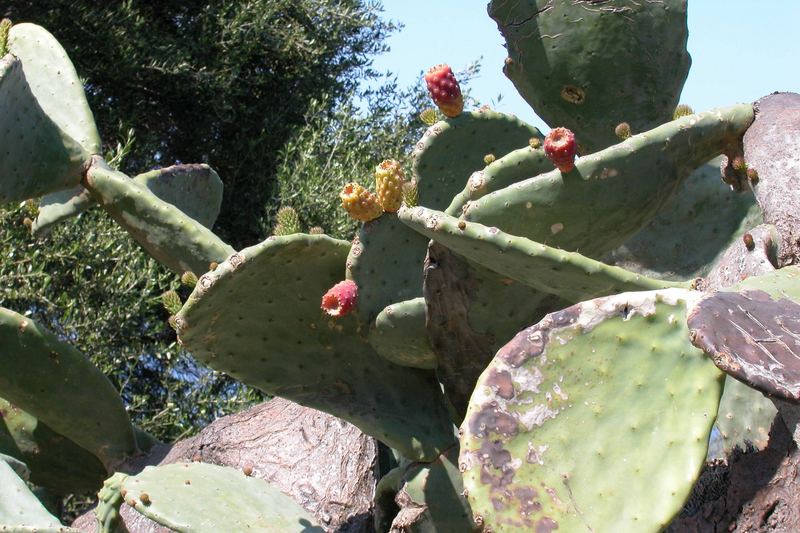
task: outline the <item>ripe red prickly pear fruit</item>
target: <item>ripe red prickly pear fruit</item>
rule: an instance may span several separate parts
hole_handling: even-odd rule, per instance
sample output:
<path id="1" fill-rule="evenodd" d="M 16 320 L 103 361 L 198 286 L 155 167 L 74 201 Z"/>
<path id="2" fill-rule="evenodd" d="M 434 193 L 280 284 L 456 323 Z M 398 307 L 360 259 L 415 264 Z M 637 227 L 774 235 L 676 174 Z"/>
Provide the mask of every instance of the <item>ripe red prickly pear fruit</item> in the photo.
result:
<path id="1" fill-rule="evenodd" d="M 574 133 L 570 129 L 559 127 L 550 131 L 546 137 L 544 143 L 544 150 L 546 155 L 561 172 L 566 173 L 572 171 L 575 166 L 574 161 L 577 149 Z"/>
<path id="2" fill-rule="evenodd" d="M 340 317 L 346 315 L 356 306 L 358 294 L 358 289 L 356 283 L 351 280 L 345 280 L 338 283 L 328 290 L 322 298 L 321 307 L 328 315 L 335 317 Z"/>
<path id="3" fill-rule="evenodd" d="M 429 92 L 432 98 L 443 114 L 451 118 L 457 117 L 463 110 L 464 105 L 462 95 L 459 84 L 450 67 L 444 63 L 430 68 L 425 75 L 425 81 Z"/>

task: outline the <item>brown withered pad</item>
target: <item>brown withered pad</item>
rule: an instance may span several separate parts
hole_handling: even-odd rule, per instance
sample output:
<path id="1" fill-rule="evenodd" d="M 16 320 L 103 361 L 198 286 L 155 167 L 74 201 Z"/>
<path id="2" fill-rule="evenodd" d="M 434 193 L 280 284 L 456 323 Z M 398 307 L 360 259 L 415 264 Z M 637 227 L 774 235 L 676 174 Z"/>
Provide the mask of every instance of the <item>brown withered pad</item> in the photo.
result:
<path id="1" fill-rule="evenodd" d="M 786 298 L 773 299 L 763 290 L 736 292 L 719 292 L 704 299 L 691 311 L 687 320 L 691 333 L 691 342 L 710 356 L 719 368 L 732 376 L 769 396 L 784 399 L 795 403 L 800 402 L 800 304 Z"/>

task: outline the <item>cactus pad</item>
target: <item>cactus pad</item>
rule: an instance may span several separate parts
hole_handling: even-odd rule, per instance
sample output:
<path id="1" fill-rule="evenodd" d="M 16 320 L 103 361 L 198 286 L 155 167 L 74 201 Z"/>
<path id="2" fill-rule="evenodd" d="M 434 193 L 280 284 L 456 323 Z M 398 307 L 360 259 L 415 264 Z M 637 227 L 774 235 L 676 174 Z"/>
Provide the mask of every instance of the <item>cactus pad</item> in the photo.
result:
<path id="1" fill-rule="evenodd" d="M 727 455 L 735 448 L 746 450 L 752 447 L 758 450 L 763 450 L 768 444 L 770 428 L 777 414 L 777 409 L 771 400 L 758 391 L 727 375 L 715 425 L 719 430 L 722 441 L 722 452 Z"/>
<path id="2" fill-rule="evenodd" d="M 88 155 L 80 145 L 56 125 L 42 110 L 26 80 L 21 61 L 10 54 L 0 59 L 0 144 L 5 152 L 0 160 L 0 202 L 19 201 L 62 189 L 74 187 L 80 180 Z"/>
<path id="3" fill-rule="evenodd" d="M 448 414 L 438 385 L 431 372 L 397 366 L 377 355 L 360 332 L 361 323 L 351 315 L 334 319 L 320 311 L 320 299 L 327 289 L 340 281 L 349 247 L 349 243 L 324 236 L 295 235 L 270 238 L 260 244 L 241 251 L 202 277 L 176 319 L 180 341 L 201 361 L 264 391 L 341 417 L 413 459 L 434 458 L 454 440 Z"/>
<path id="4" fill-rule="evenodd" d="M 686 0 L 668 0 L 656 2 L 639 2 L 629 1 L 609 3 L 584 0 L 556 2 L 541 0 L 493 0 L 489 6 L 489 14 L 496 22 L 506 41 L 509 55 L 504 70 L 522 96 L 550 126 L 566 126 L 577 134 L 579 141 L 589 153 L 616 143 L 615 127 L 621 122 L 628 122 L 634 131 L 644 131 L 671 119 L 689 70 L 691 61 L 687 50 Z"/>
<path id="5" fill-rule="evenodd" d="M 501 158 L 496 159 L 482 170 L 478 170 L 471 175 L 464 190 L 454 198 L 446 212 L 453 215 L 460 214 L 462 208 L 469 200 L 476 200 L 485 195 L 523 180 L 552 170 L 552 165 L 542 149 L 534 149 L 530 145 L 510 152 Z"/>
<path id="6" fill-rule="evenodd" d="M 478 265 L 472 264 L 438 243 L 431 242 L 425 264 L 424 293 L 427 306 L 427 322 L 428 334 L 438 360 L 437 375 L 450 401 L 458 415 L 458 421 L 462 420 L 477 380 L 498 349 L 511 339 L 521 328 L 542 318 L 548 312 L 569 304 L 550 294 L 543 293 Z"/>
<path id="7" fill-rule="evenodd" d="M 720 180 L 719 160 L 717 159 L 698 168 L 682 183 L 674 197 L 663 206 L 652 221 L 623 245 L 610 254 L 610 260 L 618 266 L 650 276 L 668 279 L 689 279 L 707 274 L 712 266 L 733 243 L 748 229 L 761 223 L 762 217 L 753 195 L 747 192 L 734 192 Z"/>
<path id="8" fill-rule="evenodd" d="M 615 267 L 609 266 L 574 252 L 567 252 L 502 232 L 495 228 L 488 228 L 483 225 L 456 219 L 438 211 L 417 207 L 403 210 L 397 216 L 408 226 L 472 261 L 540 291 L 556 295 L 566 300 L 574 302 L 615 293 L 634 290 L 650 290 L 679 286 L 689 288 L 689 283 L 659 281 Z"/>
<path id="9" fill-rule="evenodd" d="M 731 289 L 711 294 L 701 300 L 693 309 L 688 319 L 693 344 L 708 354 L 719 368 L 739 380 L 771 397 L 793 402 L 800 402 L 800 366 L 798 362 L 800 351 L 800 267 L 792 265 L 762 276 L 749 278 Z"/>
<path id="10" fill-rule="evenodd" d="M 135 176 L 133 180 L 145 186 L 157 197 L 163 201 L 171 204 L 207 228 L 211 228 L 215 223 L 221 207 L 223 196 L 223 183 L 219 176 L 212 168 L 205 164 L 182 164 L 155 170 Z"/>
<path id="11" fill-rule="evenodd" d="M 428 240 L 402 223 L 395 214 L 385 214 L 379 218 L 362 226 L 348 256 L 346 266 L 347 277 L 355 281 L 359 288 L 359 300 L 357 312 L 360 319 L 366 323 L 371 323 L 384 308 L 392 303 L 411 299 L 422 295 L 422 265 Z"/>
<path id="12" fill-rule="evenodd" d="M 705 460 L 710 431 L 720 398 L 723 376 L 703 354 L 689 343 L 685 322 L 686 306 L 697 300 L 699 293 L 678 288 L 659 291 L 627 293 L 581 303 L 548 316 L 537 324 L 522 331 L 500 351 L 478 381 L 462 431 L 460 465 L 475 518 L 491 530 L 628 531 L 655 531 L 665 526 L 680 510 Z"/>
<path id="13" fill-rule="evenodd" d="M 205 272 L 211 262 L 221 262 L 235 251 L 201 224 L 173 205 L 160 199 L 145 186 L 110 168 L 101 160 L 95 159 L 87 175 L 85 186 L 119 225 L 123 227 L 148 253 L 158 261 L 180 275 L 187 271 Z"/>
<path id="14" fill-rule="evenodd" d="M 753 108 L 749 103 L 685 117 L 632 137 L 600 152 L 578 159 L 575 169 L 567 175 L 555 170 L 496 191 L 468 204 L 464 211 L 464 218 L 542 243 L 595 257 L 619 246 L 650 221 L 662 206 L 675 192 L 680 183 L 695 169 L 730 146 L 738 144 L 743 133 L 753 120 Z"/>
<path id="15" fill-rule="evenodd" d="M 396 364 L 415 368 L 434 369 L 437 365 L 436 355 L 430 345 L 426 331 L 426 306 L 424 298 L 420 297 L 389 305 L 379 313 L 369 331 L 368 340 L 377 353 L 386 359 Z"/>
<path id="16" fill-rule="evenodd" d="M 428 128 L 423 137 L 416 145 L 413 152 L 413 174 L 418 186 L 419 204 L 439 211 L 450 205 L 453 197 L 461 191 L 470 175 L 486 166 L 484 156 L 490 153 L 499 158 L 511 151 L 527 145 L 531 137 L 543 138 L 538 129 L 523 122 L 515 117 L 488 110 L 463 113 L 459 116 L 439 122 Z"/>
<path id="17" fill-rule="evenodd" d="M 34 236 L 45 234 L 52 226 L 62 221 L 76 216 L 93 206 L 95 202 L 88 191 L 81 184 L 71 188 L 53 192 L 43 196 L 39 202 L 38 213 L 30 230 Z"/>
<path id="18" fill-rule="evenodd" d="M 217 533 L 221 531 L 259 531 L 277 533 L 323 533 L 323 529 L 315 524 L 313 516 L 302 508 L 289 497 L 271 486 L 263 480 L 245 475 L 241 472 L 232 468 L 203 463 L 176 463 L 156 467 L 150 466 L 137 475 L 124 478 L 122 484 L 126 503 L 148 518 L 175 531 L 198 533 Z"/>
<path id="19" fill-rule="evenodd" d="M 62 531 L 66 533 L 70 533 L 79 531 L 69 528 L 64 528 L 57 519 L 50 514 L 30 490 L 23 479 L 21 479 L 8 463 L 0 459 L 0 531 L 5 531 L 21 533 L 25 531 L 38 532 L 49 532 Z"/>
<path id="20" fill-rule="evenodd" d="M 30 482 L 59 494 L 94 491 L 99 487 L 107 476 L 107 471 L 98 458 L 62 435 L 55 432 L 40 420 L 0 397 L 0 453 L 7 454 L 24 462 L 30 470 Z"/>
<path id="21" fill-rule="evenodd" d="M 0 359 L 0 394 L 10 402 L 29 412 L 54 430 L 94 454 L 110 469 L 137 450 L 133 429 L 118 392 L 106 377 L 82 354 L 30 319 L 0 307 L 0 343 L 3 347 L 3 355 Z"/>
<path id="22" fill-rule="evenodd" d="M 482 531 L 472 522 L 472 514 L 469 503 L 463 494 L 463 485 L 458 466 L 458 447 L 453 447 L 435 461 L 427 464 L 413 463 L 404 470 L 395 495 L 395 501 L 401 509 L 393 522 L 391 531 L 401 531 L 411 533 L 435 532 L 440 533 L 468 533 Z"/>

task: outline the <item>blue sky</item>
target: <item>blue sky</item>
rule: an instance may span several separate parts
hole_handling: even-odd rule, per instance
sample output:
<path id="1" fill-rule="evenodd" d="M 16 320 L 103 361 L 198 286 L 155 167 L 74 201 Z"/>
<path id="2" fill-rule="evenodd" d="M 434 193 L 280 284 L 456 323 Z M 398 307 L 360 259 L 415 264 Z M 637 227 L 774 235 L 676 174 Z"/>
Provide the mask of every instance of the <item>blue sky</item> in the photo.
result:
<path id="1" fill-rule="evenodd" d="M 754 100 L 776 90 L 800 92 L 800 45 L 798 39 L 800 15 L 800 0 L 689 0 L 689 48 L 693 62 L 681 99 L 698 111 Z M 411 85 L 426 67 L 439 63 L 448 63 L 456 70 L 482 57 L 482 73 L 469 84 L 473 96 L 503 112 L 512 113 L 541 128 L 546 128 L 502 73 L 502 63 L 506 56 L 501 35 L 486 13 L 487 0 L 383 0 L 385 18 L 401 23 L 406 26 L 387 41 L 392 51 L 377 58 L 374 65 L 380 71 L 390 71 L 397 75 L 401 86 Z M 497 94 L 503 94 L 503 99 L 497 104 Z"/>

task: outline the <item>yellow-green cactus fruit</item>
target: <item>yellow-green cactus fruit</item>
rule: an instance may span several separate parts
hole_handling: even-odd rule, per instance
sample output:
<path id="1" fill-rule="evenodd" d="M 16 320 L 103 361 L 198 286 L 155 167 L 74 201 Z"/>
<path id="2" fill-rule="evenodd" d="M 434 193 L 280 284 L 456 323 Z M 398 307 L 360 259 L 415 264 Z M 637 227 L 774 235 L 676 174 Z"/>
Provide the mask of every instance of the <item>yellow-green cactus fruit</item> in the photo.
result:
<path id="1" fill-rule="evenodd" d="M 388 159 L 383 161 L 375 169 L 376 189 L 378 200 L 384 211 L 392 213 L 398 211 L 402 204 L 403 198 L 403 193 L 402 189 L 405 181 L 405 177 L 399 162 L 395 160 Z"/>
<path id="2" fill-rule="evenodd" d="M 343 207 L 351 217 L 362 222 L 367 222 L 378 218 L 384 212 L 378 200 L 377 196 L 360 185 L 355 183 L 347 183 L 339 194 Z"/>

